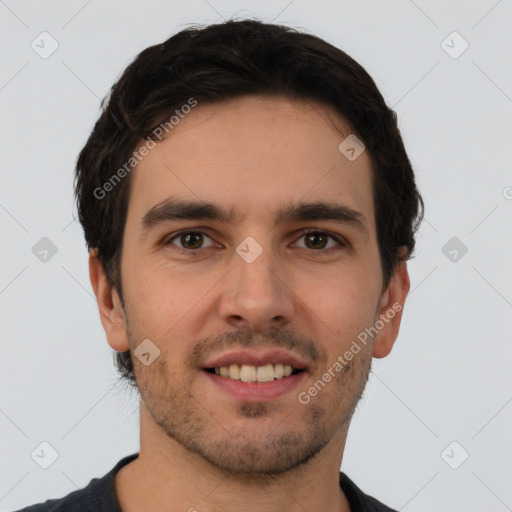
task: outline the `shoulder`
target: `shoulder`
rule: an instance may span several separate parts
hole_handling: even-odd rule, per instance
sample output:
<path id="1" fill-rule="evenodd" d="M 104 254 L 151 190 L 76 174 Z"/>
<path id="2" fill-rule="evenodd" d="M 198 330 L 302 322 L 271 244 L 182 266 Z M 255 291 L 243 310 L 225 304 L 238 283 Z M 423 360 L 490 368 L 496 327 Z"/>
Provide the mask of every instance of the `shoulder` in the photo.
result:
<path id="1" fill-rule="evenodd" d="M 387 506 L 373 497 L 366 494 L 344 473 L 340 471 L 340 485 L 350 504 L 352 512 L 397 512 L 396 510 Z"/>
<path id="2" fill-rule="evenodd" d="M 87 503 L 87 493 L 89 486 L 86 487 L 86 488 L 71 492 L 71 493 L 61 498 L 53 499 L 49 499 L 44 502 L 28 506 L 14 512 L 80 512 L 90 510 Z"/>
<path id="3" fill-rule="evenodd" d="M 53 499 L 49 499 L 44 502 L 39 503 L 28 506 L 14 512 L 121 512 L 115 491 L 114 480 L 115 476 L 120 469 L 137 457 L 139 453 L 128 456 L 120 460 L 107 474 L 100 478 L 93 478 L 86 487 L 74 491 L 61 498 Z"/>

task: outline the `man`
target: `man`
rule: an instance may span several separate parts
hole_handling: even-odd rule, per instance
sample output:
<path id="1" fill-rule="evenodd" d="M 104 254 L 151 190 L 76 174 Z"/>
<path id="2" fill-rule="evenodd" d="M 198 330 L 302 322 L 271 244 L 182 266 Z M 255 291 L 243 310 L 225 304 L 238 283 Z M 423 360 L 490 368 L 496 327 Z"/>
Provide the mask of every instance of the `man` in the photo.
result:
<path id="1" fill-rule="evenodd" d="M 232 21 L 202 28 L 190 28 L 139 54 L 114 86 L 103 111 L 76 163 L 76 192 L 79 214 L 90 253 L 90 276 L 108 342 L 117 353 L 120 374 L 140 392 L 140 451 L 121 460 L 106 476 L 67 496 L 23 509 L 29 511 L 288 511 L 388 511 L 393 510 L 365 494 L 340 468 L 350 420 L 366 384 L 372 359 L 388 356 L 397 337 L 410 282 L 406 266 L 414 248 L 414 236 L 423 214 L 423 202 L 392 111 L 388 108 L 369 74 L 348 55 L 318 38 L 284 27 L 252 20 Z"/>

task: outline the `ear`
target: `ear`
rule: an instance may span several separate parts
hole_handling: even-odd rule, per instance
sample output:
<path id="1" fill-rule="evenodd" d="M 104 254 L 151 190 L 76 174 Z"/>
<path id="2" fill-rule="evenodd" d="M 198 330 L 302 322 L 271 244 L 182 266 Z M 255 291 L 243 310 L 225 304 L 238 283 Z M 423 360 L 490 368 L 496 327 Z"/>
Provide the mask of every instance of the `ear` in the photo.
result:
<path id="1" fill-rule="evenodd" d="M 379 305 L 376 323 L 380 320 L 384 325 L 374 337 L 373 357 L 380 358 L 386 357 L 391 351 L 398 334 L 405 300 L 410 288 L 410 281 L 407 269 L 407 261 L 400 261 L 397 265 L 387 288 L 383 294 Z"/>
<path id="2" fill-rule="evenodd" d="M 107 278 L 105 270 L 97 255 L 97 249 L 92 249 L 89 254 L 89 274 L 92 287 L 96 297 L 100 314 L 100 318 L 109 344 L 114 350 L 121 352 L 129 350 L 129 342 L 127 334 L 125 314 L 117 291 L 114 286 L 110 284 Z"/>

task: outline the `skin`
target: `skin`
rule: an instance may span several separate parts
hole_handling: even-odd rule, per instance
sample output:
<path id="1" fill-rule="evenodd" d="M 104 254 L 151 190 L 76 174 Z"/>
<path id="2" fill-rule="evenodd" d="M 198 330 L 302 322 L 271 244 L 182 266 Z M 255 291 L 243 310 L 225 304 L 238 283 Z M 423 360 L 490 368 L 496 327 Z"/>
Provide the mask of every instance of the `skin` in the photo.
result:
<path id="1" fill-rule="evenodd" d="M 367 381 L 372 359 L 388 356 L 399 333 L 401 308 L 335 378 L 307 404 L 298 403 L 297 394 L 311 387 L 362 332 L 397 304 L 403 305 L 410 287 L 406 263 L 400 262 L 384 292 L 374 216 L 370 160 L 365 151 L 351 163 L 337 148 L 351 128 L 330 109 L 314 102 L 252 96 L 212 105 L 199 105 L 134 168 L 122 250 L 121 269 L 124 309 L 93 249 L 89 259 L 90 275 L 109 345 L 118 352 L 131 349 L 141 401 L 139 457 L 121 470 L 114 481 L 123 511 L 236 511 L 350 511 L 349 505 L 339 485 L 339 475 L 350 419 Z M 310 354 L 308 374 L 298 388 L 269 402 L 245 403 L 223 393 L 206 378 L 199 365 L 208 358 L 238 348 L 283 347 L 299 355 Z M 229 223 L 208 220 L 167 222 L 144 235 L 140 219 L 153 206 L 171 196 L 186 200 L 204 200 L 231 208 L 243 218 Z M 272 225 L 277 207 L 293 202 L 319 200 L 344 204 L 365 215 L 369 236 L 331 220 L 313 220 Z M 260 256 L 249 265 L 234 249 L 249 235 L 264 249 Z M 150 339 L 162 353 L 147 367 L 132 352 L 143 339 Z M 206 233 L 188 244 L 201 249 L 183 255 L 176 250 L 187 242 L 171 236 L 184 228 L 195 228 Z M 312 227 L 346 239 L 345 248 L 330 238 L 319 240 L 320 249 L 297 230 Z M 334 127 L 333 119 L 344 133 Z"/>

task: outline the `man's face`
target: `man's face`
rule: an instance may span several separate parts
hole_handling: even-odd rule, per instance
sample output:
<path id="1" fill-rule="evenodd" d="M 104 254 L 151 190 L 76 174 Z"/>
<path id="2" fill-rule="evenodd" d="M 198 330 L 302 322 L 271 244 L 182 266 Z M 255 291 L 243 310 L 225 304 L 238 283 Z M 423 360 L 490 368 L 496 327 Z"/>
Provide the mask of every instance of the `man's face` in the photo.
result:
<path id="1" fill-rule="evenodd" d="M 161 142 L 145 157 L 133 172 L 122 254 L 121 272 L 127 324 L 126 349 L 130 346 L 141 399 L 155 422 L 166 435 L 219 468 L 234 472 L 278 474 L 306 462 L 346 428 L 366 382 L 372 357 L 372 342 L 365 346 L 309 403 L 300 403 L 298 395 L 315 384 L 360 333 L 375 322 L 384 299 L 373 206 L 370 160 L 366 152 L 350 162 L 337 147 L 351 131 L 347 125 L 342 137 L 327 120 L 327 108 L 314 104 L 253 96 L 213 105 L 199 105 Z M 232 381 L 204 368 L 224 354 L 245 349 L 238 361 L 279 348 L 302 363 L 303 372 L 259 386 L 271 389 L 267 396 L 252 390 L 259 385 Z M 276 214 L 301 203 L 321 203 L 344 206 L 361 213 L 362 225 L 330 219 L 283 219 L 275 225 Z M 211 203 L 232 214 L 228 219 L 162 219 L 150 209 L 170 199 L 183 202 Z M 160 355 L 146 367 L 132 352 L 147 338 L 160 350 Z M 189 235 L 175 236 L 184 229 L 193 231 Z M 317 232 L 306 236 L 304 230 Z"/>

